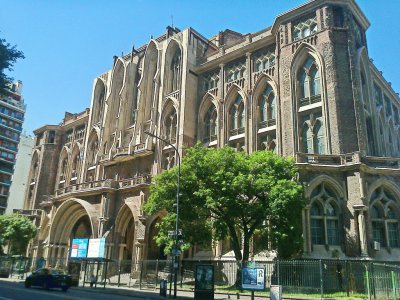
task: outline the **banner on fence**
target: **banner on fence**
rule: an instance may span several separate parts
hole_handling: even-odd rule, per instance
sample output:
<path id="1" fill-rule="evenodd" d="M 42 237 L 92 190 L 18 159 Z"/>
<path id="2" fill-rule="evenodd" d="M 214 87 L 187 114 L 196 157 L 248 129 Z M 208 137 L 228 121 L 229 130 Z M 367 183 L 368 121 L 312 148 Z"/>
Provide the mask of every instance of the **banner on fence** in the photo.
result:
<path id="1" fill-rule="evenodd" d="M 242 287 L 243 289 L 252 290 L 265 290 L 265 269 L 261 268 L 246 268 L 246 267 L 242 269 Z"/>

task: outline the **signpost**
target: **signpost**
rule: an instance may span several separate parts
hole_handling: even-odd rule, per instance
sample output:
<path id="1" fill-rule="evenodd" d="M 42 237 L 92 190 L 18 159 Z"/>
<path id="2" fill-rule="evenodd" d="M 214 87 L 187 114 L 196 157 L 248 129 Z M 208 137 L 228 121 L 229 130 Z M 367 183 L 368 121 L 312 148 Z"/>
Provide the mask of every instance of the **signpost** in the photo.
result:
<path id="1" fill-rule="evenodd" d="M 264 291 L 265 289 L 265 269 L 263 268 L 250 268 L 246 267 L 242 269 L 242 289 L 250 290 L 251 292 L 251 299 L 253 300 L 254 298 L 254 291 L 258 290 L 259 291 Z"/>

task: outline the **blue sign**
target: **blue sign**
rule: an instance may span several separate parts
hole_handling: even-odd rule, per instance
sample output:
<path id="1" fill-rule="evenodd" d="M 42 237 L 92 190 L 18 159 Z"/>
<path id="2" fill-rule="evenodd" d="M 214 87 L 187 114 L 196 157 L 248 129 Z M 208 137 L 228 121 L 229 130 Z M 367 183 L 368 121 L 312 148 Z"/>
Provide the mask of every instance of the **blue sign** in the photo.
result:
<path id="1" fill-rule="evenodd" d="M 242 271 L 242 287 L 243 289 L 252 290 L 265 290 L 265 269 L 261 268 L 243 268 Z"/>
<path id="2" fill-rule="evenodd" d="M 73 238 L 71 247 L 70 256 L 72 258 L 86 258 L 88 249 L 88 239 L 74 239 Z"/>

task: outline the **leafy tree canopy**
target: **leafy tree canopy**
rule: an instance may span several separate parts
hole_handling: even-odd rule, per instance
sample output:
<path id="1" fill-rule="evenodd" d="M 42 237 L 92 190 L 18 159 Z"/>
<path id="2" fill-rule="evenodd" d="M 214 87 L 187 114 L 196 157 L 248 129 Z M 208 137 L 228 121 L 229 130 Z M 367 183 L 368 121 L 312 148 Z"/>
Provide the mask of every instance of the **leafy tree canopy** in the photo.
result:
<path id="1" fill-rule="evenodd" d="M 186 249 L 195 244 L 211 246 L 211 239 L 218 240 L 229 238 L 237 260 L 249 260 L 249 243 L 254 234 L 266 234 L 270 243 L 277 250 L 280 257 L 287 258 L 299 252 L 302 244 L 301 210 L 303 206 L 302 193 L 302 187 L 296 182 L 297 170 L 292 160 L 278 156 L 270 152 L 260 151 L 249 154 L 242 152 L 236 152 L 231 148 L 227 147 L 220 149 L 206 148 L 198 145 L 188 150 L 181 164 L 181 189 L 179 222 L 183 232 L 182 250 Z M 157 245 L 166 245 L 166 251 L 170 251 L 174 243 L 173 238 L 168 236 L 168 230 L 174 230 L 176 211 L 175 204 L 176 200 L 177 166 L 159 174 L 151 188 L 150 196 L 145 205 L 145 210 L 152 215 L 162 211 L 166 212 L 166 216 L 157 224 L 160 230 L 156 238 Z"/>
<path id="2" fill-rule="evenodd" d="M 5 39 L 0 38 L 0 94 L 5 92 L 6 84 L 12 82 L 13 78 L 6 75 L 4 70 L 12 71 L 15 63 L 17 59 L 21 59 L 25 58 L 23 52 L 17 50 L 15 45 L 11 46 Z"/>
<path id="3" fill-rule="evenodd" d="M 29 242 L 36 234 L 37 230 L 35 226 L 30 219 L 25 216 L 18 214 L 5 214 L 0 216 L 0 247 L 8 244 L 10 248 L 9 251 L 10 254 L 17 254 L 21 255 L 25 254 L 26 248 Z"/>

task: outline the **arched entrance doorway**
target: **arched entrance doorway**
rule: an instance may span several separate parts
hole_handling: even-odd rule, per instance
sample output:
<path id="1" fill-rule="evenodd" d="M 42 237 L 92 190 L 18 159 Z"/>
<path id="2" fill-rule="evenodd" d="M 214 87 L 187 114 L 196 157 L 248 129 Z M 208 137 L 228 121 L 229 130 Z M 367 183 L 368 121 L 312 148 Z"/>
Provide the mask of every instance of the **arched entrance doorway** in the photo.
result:
<path id="1" fill-rule="evenodd" d="M 69 255 L 69 250 L 72 237 L 73 238 L 97 238 L 98 218 L 98 213 L 92 204 L 86 201 L 79 199 L 69 199 L 60 205 L 56 212 L 51 224 L 49 238 L 47 245 L 46 258 L 61 258 L 66 259 Z"/>
<path id="2" fill-rule="evenodd" d="M 134 260 L 135 256 L 135 247 L 134 249 L 135 241 L 135 237 L 136 223 L 132 209 L 125 203 L 121 208 L 117 216 L 115 227 L 116 242 L 115 245 L 117 247 L 116 251 L 116 258 L 119 260 Z"/>
<path id="3" fill-rule="evenodd" d="M 155 218 L 153 222 L 151 224 L 149 228 L 148 235 L 148 244 L 147 259 L 152 260 L 160 259 L 161 260 L 167 259 L 167 257 L 164 252 L 164 247 L 159 247 L 156 242 L 155 238 L 159 232 L 159 228 L 157 228 L 157 224 L 160 222 L 161 218 L 160 216 L 156 218 Z"/>

